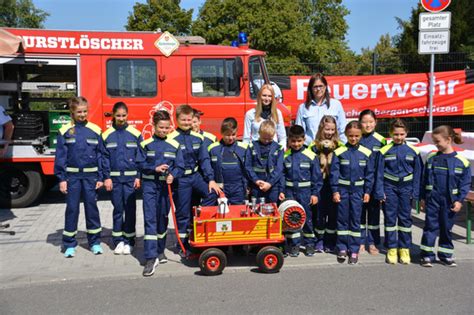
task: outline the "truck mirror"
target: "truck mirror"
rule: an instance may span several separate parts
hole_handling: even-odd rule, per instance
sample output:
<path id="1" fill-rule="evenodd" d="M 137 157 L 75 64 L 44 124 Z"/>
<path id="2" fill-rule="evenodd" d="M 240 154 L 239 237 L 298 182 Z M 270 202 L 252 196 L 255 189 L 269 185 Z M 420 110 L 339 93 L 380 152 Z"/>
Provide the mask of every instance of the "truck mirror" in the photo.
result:
<path id="1" fill-rule="evenodd" d="M 237 79 L 243 76 L 243 63 L 241 58 L 239 57 L 235 57 L 235 60 L 233 68 L 234 76 Z"/>

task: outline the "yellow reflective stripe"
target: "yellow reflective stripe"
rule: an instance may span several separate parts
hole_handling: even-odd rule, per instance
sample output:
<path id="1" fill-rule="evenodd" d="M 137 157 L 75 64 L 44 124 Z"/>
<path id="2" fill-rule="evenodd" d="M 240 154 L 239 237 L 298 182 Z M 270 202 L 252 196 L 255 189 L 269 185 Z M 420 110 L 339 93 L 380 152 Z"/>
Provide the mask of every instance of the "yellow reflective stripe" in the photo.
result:
<path id="1" fill-rule="evenodd" d="M 413 174 L 411 174 L 409 175 L 404 177 L 403 180 L 404 181 L 411 181 L 413 178 Z"/>
<path id="2" fill-rule="evenodd" d="M 79 168 L 70 167 L 66 167 L 66 171 L 69 172 L 77 173 L 79 172 Z"/>
<path id="3" fill-rule="evenodd" d="M 111 171 L 110 174 L 110 176 L 115 176 L 113 177 L 120 176 L 121 175 L 120 171 Z"/>
<path id="4" fill-rule="evenodd" d="M 315 228 L 314 230 L 316 233 L 321 235 L 325 233 L 325 230 L 320 230 Z"/>
<path id="5" fill-rule="evenodd" d="M 446 248 L 442 247 L 438 247 L 438 252 L 444 252 L 442 253 L 452 254 L 454 253 L 454 249 Z"/>
<path id="6" fill-rule="evenodd" d="M 336 230 L 328 229 L 327 230 L 326 228 L 325 233 L 331 234 L 335 234 L 336 232 Z"/>
<path id="7" fill-rule="evenodd" d="M 128 238 L 135 237 L 136 235 L 136 233 L 135 232 L 131 233 L 129 233 L 123 232 L 123 235 Z"/>
<path id="8" fill-rule="evenodd" d="M 350 235 L 350 231 L 346 230 L 338 230 L 337 233 L 337 235 L 345 236 L 346 235 Z"/>
<path id="9" fill-rule="evenodd" d="M 297 232 L 298 233 L 291 233 L 285 234 L 285 238 L 288 238 L 292 239 L 299 238 L 301 237 L 301 233 Z"/>
<path id="10" fill-rule="evenodd" d="M 96 234 L 101 232 L 102 230 L 101 226 L 100 228 L 94 229 L 89 229 L 88 228 L 87 233 L 92 234 Z"/>
<path id="11" fill-rule="evenodd" d="M 446 167 L 435 166 L 434 168 L 437 169 L 444 170 L 448 170 L 448 168 Z"/>
<path id="12" fill-rule="evenodd" d="M 124 171 L 124 176 L 133 176 L 137 175 L 137 171 Z"/>
<path id="13" fill-rule="evenodd" d="M 433 252 L 434 248 L 433 247 L 423 246 L 425 245 L 420 245 L 420 249 L 427 252 Z"/>
<path id="14" fill-rule="evenodd" d="M 355 237 L 361 237 L 361 232 L 355 232 L 351 231 L 350 234 L 350 236 Z"/>
<path id="15" fill-rule="evenodd" d="M 341 179 L 339 179 L 338 182 L 340 184 L 350 186 L 350 181 Z"/>
<path id="16" fill-rule="evenodd" d="M 364 180 L 359 180 L 361 181 L 357 181 L 353 184 L 355 184 L 355 186 L 363 186 L 364 184 Z"/>
<path id="17" fill-rule="evenodd" d="M 303 233 L 303 236 L 307 238 L 314 238 L 315 236 L 315 234 L 311 233 Z"/>
<path id="18" fill-rule="evenodd" d="M 433 188 L 433 186 L 431 185 L 426 185 L 425 188 L 427 190 L 432 190 Z"/>
<path id="19" fill-rule="evenodd" d="M 286 186 L 291 187 L 297 186 L 300 187 L 309 187 L 311 186 L 311 182 L 310 181 L 302 182 L 296 182 L 297 185 L 295 185 L 295 182 L 287 181 L 285 183 Z"/>
<path id="20" fill-rule="evenodd" d="M 375 230 L 380 228 L 380 225 L 368 225 L 368 227 L 367 225 L 368 229 Z"/>
<path id="21" fill-rule="evenodd" d="M 123 235 L 124 234 L 120 231 L 121 232 L 114 232 L 113 230 L 112 235 L 114 237 L 119 237 Z"/>
<path id="22" fill-rule="evenodd" d="M 366 229 L 367 225 L 363 224 L 361 224 L 360 227 L 362 229 Z"/>
<path id="23" fill-rule="evenodd" d="M 386 178 L 390 180 L 398 182 L 399 180 L 399 178 L 390 174 L 386 173 L 384 173 L 384 178 Z"/>
<path id="24" fill-rule="evenodd" d="M 144 235 L 144 240 L 158 240 L 158 239 L 157 235 Z"/>
<path id="25" fill-rule="evenodd" d="M 256 172 L 262 173 L 266 173 L 266 170 L 262 168 L 254 167 L 253 166 L 253 170 Z"/>
<path id="26" fill-rule="evenodd" d="M 386 226 L 385 227 L 385 231 L 390 232 L 398 231 L 397 230 L 397 226 L 390 227 Z"/>
<path id="27" fill-rule="evenodd" d="M 178 234 L 179 238 L 187 238 L 188 237 L 188 233 L 180 233 Z"/>
<path id="28" fill-rule="evenodd" d="M 452 192 L 452 194 L 458 194 L 459 190 L 457 189 L 453 189 Z"/>
<path id="29" fill-rule="evenodd" d="M 98 167 L 92 167 L 88 168 L 83 168 L 83 172 L 96 172 L 98 171 Z"/>
<path id="30" fill-rule="evenodd" d="M 62 234 L 66 236 L 73 237 L 77 234 L 77 230 L 72 232 L 69 232 L 64 230 Z"/>
<path id="31" fill-rule="evenodd" d="M 198 171 L 198 166 L 195 166 L 194 169 L 186 169 L 184 173 L 184 175 L 188 175 L 193 174 L 193 173 Z"/>
<path id="32" fill-rule="evenodd" d="M 154 180 L 155 178 L 155 176 L 154 175 L 150 175 L 142 174 L 142 178 L 145 179 Z"/>
<path id="33" fill-rule="evenodd" d="M 166 237 L 167 233 L 166 231 L 165 233 L 161 234 L 157 234 L 157 239 L 164 239 Z"/>
<path id="34" fill-rule="evenodd" d="M 398 226 L 398 230 L 402 232 L 409 233 L 411 233 L 412 229 L 411 227 L 404 227 Z"/>

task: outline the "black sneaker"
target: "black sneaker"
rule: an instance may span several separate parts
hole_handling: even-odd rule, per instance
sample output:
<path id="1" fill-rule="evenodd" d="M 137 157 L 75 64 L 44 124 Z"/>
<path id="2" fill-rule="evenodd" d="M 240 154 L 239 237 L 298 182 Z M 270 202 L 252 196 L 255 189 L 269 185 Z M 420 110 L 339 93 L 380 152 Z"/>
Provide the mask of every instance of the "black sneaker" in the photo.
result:
<path id="1" fill-rule="evenodd" d="M 337 261 L 340 263 L 344 263 L 346 259 L 347 255 L 347 252 L 345 251 L 339 251 L 337 255 Z"/>
<path id="2" fill-rule="evenodd" d="M 358 254 L 354 253 L 353 252 L 349 258 L 348 262 L 350 265 L 354 265 L 357 264 L 358 260 Z"/>
<path id="3" fill-rule="evenodd" d="M 168 262 L 168 260 L 167 256 L 163 253 L 159 254 L 158 255 L 158 260 L 160 264 L 164 264 Z"/>
<path id="4" fill-rule="evenodd" d="M 431 259 L 427 257 L 423 257 L 420 262 L 421 266 L 426 267 L 431 267 L 433 266 L 432 263 Z"/>
<path id="5" fill-rule="evenodd" d="M 152 276 L 154 274 L 157 264 L 158 266 L 158 261 L 155 257 L 154 259 L 150 259 L 146 261 L 144 269 L 142 274 L 146 277 Z"/>
<path id="6" fill-rule="evenodd" d="M 440 258 L 440 262 L 444 265 L 450 267 L 456 267 L 457 265 L 453 258 Z"/>
<path id="7" fill-rule="evenodd" d="M 314 256 L 315 252 L 315 248 L 311 245 L 307 245 L 305 249 L 305 253 L 304 251 L 305 256 L 310 257 Z"/>
<path id="8" fill-rule="evenodd" d="M 299 246 L 294 246 L 292 247 L 291 248 L 289 254 L 290 257 L 298 257 L 299 255 Z"/>

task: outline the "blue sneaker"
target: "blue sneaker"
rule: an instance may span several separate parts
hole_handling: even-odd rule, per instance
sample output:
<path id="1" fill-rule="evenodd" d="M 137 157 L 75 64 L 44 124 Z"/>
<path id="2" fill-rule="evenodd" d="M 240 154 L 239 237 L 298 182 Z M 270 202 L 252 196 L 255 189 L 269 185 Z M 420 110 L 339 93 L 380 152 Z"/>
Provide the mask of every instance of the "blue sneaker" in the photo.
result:
<path id="1" fill-rule="evenodd" d="M 64 257 L 67 258 L 71 258 L 75 256 L 75 247 L 69 247 L 68 249 L 67 247 L 64 253 Z"/>
<path id="2" fill-rule="evenodd" d="M 96 244 L 91 247 L 91 250 L 94 255 L 98 255 L 103 253 L 103 250 L 100 244 Z"/>

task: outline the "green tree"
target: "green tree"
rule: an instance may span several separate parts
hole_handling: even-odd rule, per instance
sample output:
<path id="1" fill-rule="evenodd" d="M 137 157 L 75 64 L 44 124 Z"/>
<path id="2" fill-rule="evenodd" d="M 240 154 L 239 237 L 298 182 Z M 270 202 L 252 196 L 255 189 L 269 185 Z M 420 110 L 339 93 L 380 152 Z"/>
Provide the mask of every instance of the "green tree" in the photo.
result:
<path id="1" fill-rule="evenodd" d="M 366 48 L 362 48 L 362 53 L 360 57 L 360 63 L 359 74 L 372 74 L 374 69 L 373 68 L 373 62 L 375 57 L 376 65 L 376 74 L 393 74 L 402 72 L 401 62 L 399 57 L 398 50 L 395 46 L 393 41 L 389 34 L 386 34 L 381 36 L 374 49 Z"/>
<path id="2" fill-rule="evenodd" d="M 181 0 L 147 0 L 147 3 L 134 3 L 133 12 L 130 12 L 127 25 L 125 26 L 128 31 L 155 31 L 160 28 L 163 31 L 168 31 L 175 35 L 187 35 L 190 33 L 192 20 L 193 9 L 187 10 L 181 9 L 180 4 Z"/>
<path id="3" fill-rule="evenodd" d="M 0 0 L 1 3 L 0 8 L 0 27 L 10 27 L 33 28 L 44 28 L 43 24 L 49 15 L 49 13 L 35 7 L 31 0 Z"/>
<path id="4" fill-rule="evenodd" d="M 325 62 L 335 62 L 340 61 L 343 55 L 348 49 L 344 39 L 347 27 L 344 17 L 348 12 L 339 0 L 300 0 L 296 1 L 278 0 L 207 0 L 201 8 L 197 20 L 193 23 L 192 30 L 194 35 L 205 37 L 208 43 L 228 45 L 231 41 L 236 39 L 239 32 L 246 32 L 249 36 L 251 47 L 268 52 L 268 64 L 271 72 L 290 73 L 307 69 L 304 63 Z"/>

